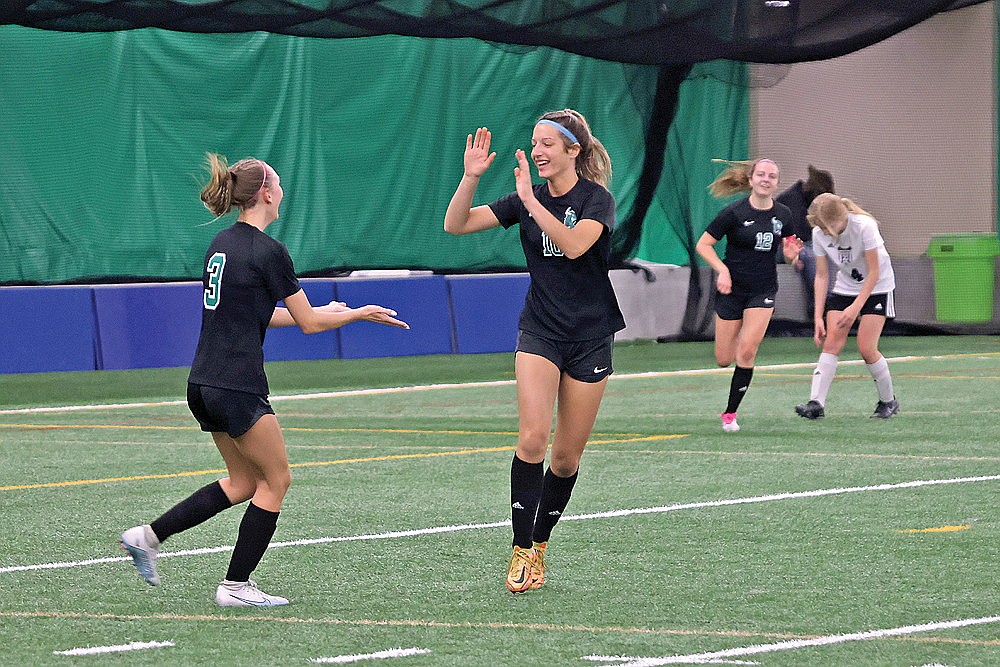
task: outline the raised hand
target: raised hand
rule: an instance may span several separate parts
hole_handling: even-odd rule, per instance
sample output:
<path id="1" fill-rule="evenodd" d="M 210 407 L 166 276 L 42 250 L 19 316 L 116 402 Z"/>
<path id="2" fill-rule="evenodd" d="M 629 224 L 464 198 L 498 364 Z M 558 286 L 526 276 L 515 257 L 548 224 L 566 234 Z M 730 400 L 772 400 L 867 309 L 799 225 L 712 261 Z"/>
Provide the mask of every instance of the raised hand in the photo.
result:
<path id="1" fill-rule="evenodd" d="M 515 154 L 518 164 L 514 169 L 515 182 L 517 194 L 523 203 L 528 203 L 534 196 L 529 164 L 525 152 L 521 149 L 516 149 Z"/>
<path id="2" fill-rule="evenodd" d="M 496 156 L 496 152 L 490 153 L 491 133 L 485 126 L 476 130 L 475 137 L 471 133 L 467 137 L 466 149 L 464 155 L 464 170 L 466 176 L 478 178 L 488 169 Z"/>

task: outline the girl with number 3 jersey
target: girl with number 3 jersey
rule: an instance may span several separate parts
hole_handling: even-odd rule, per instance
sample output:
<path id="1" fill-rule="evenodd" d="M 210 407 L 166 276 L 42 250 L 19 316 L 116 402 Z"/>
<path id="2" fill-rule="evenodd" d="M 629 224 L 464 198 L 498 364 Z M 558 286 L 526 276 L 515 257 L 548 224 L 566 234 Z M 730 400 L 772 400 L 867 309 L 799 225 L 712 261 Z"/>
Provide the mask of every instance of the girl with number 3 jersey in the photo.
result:
<path id="1" fill-rule="evenodd" d="M 267 398 L 268 386 L 263 364 L 263 344 L 266 328 L 296 325 L 309 335 L 363 320 L 409 329 L 392 310 L 374 304 L 354 309 L 336 301 L 314 309 L 300 287 L 286 246 L 266 234 L 265 229 L 277 218 L 283 192 L 278 174 L 265 162 L 249 157 L 229 167 L 221 155 L 207 154 L 210 179 L 201 192 L 202 203 L 219 218 L 235 207 L 239 212 L 237 223 L 215 235 L 204 258 L 202 327 L 187 389 L 188 405 L 203 430 L 210 433 L 226 465 L 228 476 L 205 486 L 149 524 L 129 528 L 119 538 L 143 578 L 152 586 L 159 583 L 156 561 L 163 540 L 203 522 L 222 511 L 249 500 L 225 578 L 217 587 L 215 599 L 220 606 L 271 606 L 288 604 L 287 598 L 263 593 L 249 577 L 260 561 L 274 533 L 282 502 L 292 480 L 282 432 Z M 285 308 L 274 307 L 283 299 Z"/>

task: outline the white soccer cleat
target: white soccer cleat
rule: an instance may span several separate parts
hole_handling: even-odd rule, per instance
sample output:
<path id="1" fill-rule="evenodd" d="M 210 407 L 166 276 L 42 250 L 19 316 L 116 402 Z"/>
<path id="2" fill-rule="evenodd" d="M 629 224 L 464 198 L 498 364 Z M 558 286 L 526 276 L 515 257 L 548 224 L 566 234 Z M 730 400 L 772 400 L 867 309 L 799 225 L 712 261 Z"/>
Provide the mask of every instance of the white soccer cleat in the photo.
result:
<path id="1" fill-rule="evenodd" d="M 122 546 L 130 555 L 136 568 L 147 583 L 154 586 L 159 584 L 160 580 L 156 567 L 156 560 L 159 551 L 160 543 L 149 524 L 131 528 L 122 533 L 119 540 Z"/>
<path id="2" fill-rule="evenodd" d="M 736 420 L 737 413 L 721 413 L 722 428 L 724 432 L 736 432 L 740 431 L 740 427 Z"/>
<path id="3" fill-rule="evenodd" d="M 284 597 L 269 595 L 259 590 L 255 582 L 251 581 L 243 582 L 236 582 L 224 580 L 217 588 L 215 600 L 219 606 L 248 606 L 258 607 L 287 605 L 289 601 Z"/>

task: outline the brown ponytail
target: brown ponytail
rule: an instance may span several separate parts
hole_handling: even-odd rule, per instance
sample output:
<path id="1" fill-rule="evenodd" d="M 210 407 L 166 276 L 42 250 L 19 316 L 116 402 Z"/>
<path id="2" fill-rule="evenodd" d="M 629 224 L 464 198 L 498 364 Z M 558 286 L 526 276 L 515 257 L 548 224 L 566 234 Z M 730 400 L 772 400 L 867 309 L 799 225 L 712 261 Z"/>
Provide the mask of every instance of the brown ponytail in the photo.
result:
<path id="1" fill-rule="evenodd" d="M 209 173 L 209 182 L 201 189 L 200 197 L 206 208 L 217 217 L 225 216 L 234 206 L 243 209 L 252 207 L 257 201 L 257 196 L 262 187 L 266 187 L 269 174 L 264 163 L 256 158 L 246 158 L 229 167 L 225 157 L 214 153 L 206 153 L 206 167 Z"/>
<path id="2" fill-rule="evenodd" d="M 725 198 L 743 192 L 751 192 L 750 178 L 756 165 L 763 160 L 777 164 L 768 158 L 759 158 L 754 160 L 733 161 L 713 158 L 713 162 L 726 164 L 727 168 L 708 186 L 709 192 L 717 198 Z"/>

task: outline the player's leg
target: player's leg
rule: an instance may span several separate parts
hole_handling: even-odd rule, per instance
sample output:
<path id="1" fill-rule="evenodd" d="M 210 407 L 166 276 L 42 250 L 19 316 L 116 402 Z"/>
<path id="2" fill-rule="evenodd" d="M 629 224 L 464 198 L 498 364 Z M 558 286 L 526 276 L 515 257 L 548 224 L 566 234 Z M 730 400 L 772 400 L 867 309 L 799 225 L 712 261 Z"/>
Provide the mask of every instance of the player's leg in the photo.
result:
<path id="1" fill-rule="evenodd" d="M 835 377 L 839 360 L 839 355 L 845 344 L 850 329 L 835 325 L 843 311 L 839 310 L 829 310 L 826 314 L 826 337 L 823 342 L 823 348 L 811 378 L 810 399 L 806 404 L 796 406 L 796 411 L 799 415 L 809 419 L 818 419 L 825 416 L 825 406 L 830 388 Z"/>
<path id="2" fill-rule="evenodd" d="M 546 579 L 545 552 L 552 530 L 565 511 L 578 478 L 581 457 L 594 425 L 600 404 L 608 381 L 607 376 L 597 382 L 585 382 L 575 379 L 564 373 L 559 386 L 556 428 L 553 437 L 552 451 L 549 469 L 545 473 L 542 492 L 532 536 L 532 542 L 535 552 L 535 565 L 532 588 L 540 587 Z"/>
<path id="3" fill-rule="evenodd" d="M 743 323 L 743 319 L 724 319 L 716 314 L 715 321 L 714 352 L 717 365 L 724 368 L 732 364 L 736 359 L 737 343 Z"/>
<path id="4" fill-rule="evenodd" d="M 883 315 L 863 314 L 859 320 L 857 340 L 859 351 L 876 385 L 878 396 L 878 402 L 872 415 L 873 418 L 887 419 L 899 412 L 899 405 L 894 394 L 893 382 L 887 361 L 878 349 L 878 344 L 886 319 Z"/>
<path id="5" fill-rule="evenodd" d="M 284 439 L 278 422 L 273 412 L 261 415 L 249 430 L 233 439 L 240 454 L 256 472 L 256 486 L 239 528 L 238 536 L 225 578 L 216 591 L 216 602 L 223 606 L 271 606 L 287 604 L 287 599 L 262 593 L 248 578 L 260 562 L 275 531 L 283 499 L 291 483 L 291 476 Z"/>
<path id="6" fill-rule="evenodd" d="M 722 417 L 724 431 L 733 432 L 741 430 L 735 418 L 739 407 L 749 388 L 753 375 L 756 355 L 765 333 L 774 308 L 751 307 L 744 310 L 742 324 L 736 341 L 735 358 L 735 367 L 731 382 L 727 405 Z"/>
<path id="7" fill-rule="evenodd" d="M 717 313 L 715 320 L 715 331 L 714 350 L 716 362 L 719 367 L 727 367 L 735 361 L 736 355 L 737 343 L 743 323 L 741 309 L 737 315 L 729 312 L 729 303 L 731 295 L 725 295 L 717 294 L 717 299 L 727 299 L 723 302 L 717 302 L 716 306 L 717 312 L 721 308 L 725 317 Z M 724 431 L 738 431 L 739 427 L 735 420 L 737 415 L 726 410 L 721 415 Z"/>
<path id="8" fill-rule="evenodd" d="M 233 505 L 246 500 L 255 486 L 252 472 L 234 451 L 235 444 L 225 432 L 213 431 L 212 435 L 230 471 L 230 477 L 208 484 L 168 510 L 150 524 L 134 527 L 124 532 L 120 538 L 121 543 L 131 556 L 135 565 L 145 580 L 153 586 L 159 583 L 156 561 L 162 542 L 173 535 L 198 525 Z M 188 401 L 193 413 L 205 428 L 222 428 L 225 417 L 221 421 L 213 417 L 203 401 L 202 388 L 196 385 L 188 385 Z M 234 476 L 242 480 L 244 491 L 231 492 L 231 480 Z"/>
<path id="9" fill-rule="evenodd" d="M 539 354 L 519 350 L 515 355 L 515 373 L 517 384 L 519 427 L 518 445 L 511 465 L 511 483 L 512 553 L 507 570 L 506 585 L 511 592 L 520 592 L 528 589 L 532 583 L 533 552 L 531 539 L 543 485 L 544 461 L 552 426 L 552 415 L 559 386 L 560 370 L 553 361 Z M 544 341 L 533 341 L 540 345 Z M 524 342 L 525 346 L 533 344 Z"/>

